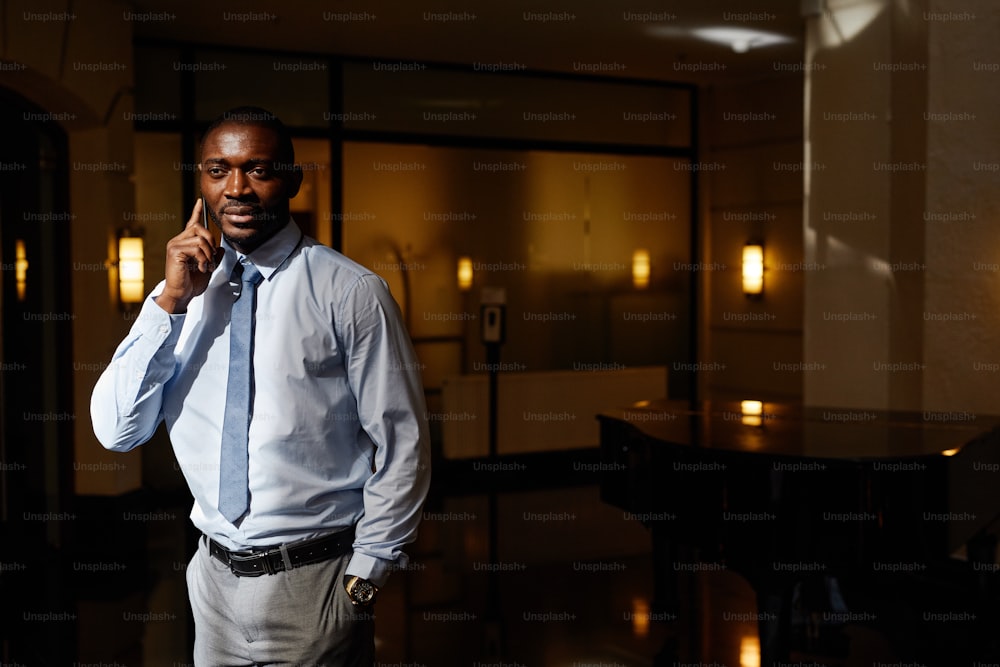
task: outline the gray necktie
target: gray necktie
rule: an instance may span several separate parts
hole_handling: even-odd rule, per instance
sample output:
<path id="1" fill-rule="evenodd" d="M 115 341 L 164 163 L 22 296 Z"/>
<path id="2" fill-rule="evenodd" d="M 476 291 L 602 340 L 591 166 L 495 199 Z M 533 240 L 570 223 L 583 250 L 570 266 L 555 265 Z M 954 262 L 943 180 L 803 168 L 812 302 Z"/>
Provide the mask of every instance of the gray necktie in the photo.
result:
<path id="1" fill-rule="evenodd" d="M 251 415 L 251 399 L 253 392 L 253 341 L 256 288 L 262 277 L 260 272 L 245 258 L 242 263 L 236 263 L 230 282 L 234 287 L 243 283 L 232 306 L 230 326 L 230 357 L 222 440 L 220 468 L 219 512 L 233 524 L 247 511 L 249 503 L 248 474 L 248 432 Z"/>

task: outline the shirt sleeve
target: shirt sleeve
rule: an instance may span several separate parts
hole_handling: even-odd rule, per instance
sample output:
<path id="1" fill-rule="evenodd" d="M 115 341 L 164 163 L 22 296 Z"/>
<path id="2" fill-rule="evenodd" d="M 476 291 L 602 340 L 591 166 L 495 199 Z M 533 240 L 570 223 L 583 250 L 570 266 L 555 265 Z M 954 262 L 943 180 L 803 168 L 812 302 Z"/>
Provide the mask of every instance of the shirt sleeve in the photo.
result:
<path id="1" fill-rule="evenodd" d="M 348 379 L 356 399 L 360 424 L 375 445 L 374 472 L 364 486 L 364 515 L 357 525 L 353 557 L 346 572 L 382 585 L 394 567 L 405 567 L 408 559 L 401 549 L 415 538 L 430 480 L 429 436 L 420 367 L 398 309 L 384 282 L 376 276 L 370 274 L 361 277 L 348 292 L 340 310 L 340 327 Z"/>
<path id="2" fill-rule="evenodd" d="M 96 383 L 91 398 L 91 416 L 95 435 L 105 448 L 116 451 L 127 451 L 150 440 L 162 417 L 163 385 L 173 376 L 175 367 L 174 348 L 180 334 L 185 315 L 172 315 L 163 310 L 150 296 L 146 300 L 130 332 L 117 348 L 111 361 Z"/>

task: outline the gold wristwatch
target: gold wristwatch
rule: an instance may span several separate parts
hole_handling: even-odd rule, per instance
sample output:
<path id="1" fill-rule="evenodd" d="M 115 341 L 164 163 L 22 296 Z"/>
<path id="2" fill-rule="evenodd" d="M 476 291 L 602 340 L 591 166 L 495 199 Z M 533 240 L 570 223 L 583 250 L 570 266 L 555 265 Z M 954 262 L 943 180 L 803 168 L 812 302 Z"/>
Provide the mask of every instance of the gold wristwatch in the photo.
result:
<path id="1" fill-rule="evenodd" d="M 374 602 L 378 589 L 373 583 L 365 579 L 355 576 L 347 575 L 344 579 L 344 587 L 353 605 L 364 607 L 369 606 Z"/>

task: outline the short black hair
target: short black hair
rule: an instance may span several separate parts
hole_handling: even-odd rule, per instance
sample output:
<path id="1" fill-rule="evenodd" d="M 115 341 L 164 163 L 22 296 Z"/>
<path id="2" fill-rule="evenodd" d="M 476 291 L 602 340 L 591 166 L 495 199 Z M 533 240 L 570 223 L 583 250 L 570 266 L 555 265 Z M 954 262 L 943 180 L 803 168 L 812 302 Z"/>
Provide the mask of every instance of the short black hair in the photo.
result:
<path id="1" fill-rule="evenodd" d="M 220 127 L 229 124 L 247 125 L 266 128 L 272 130 L 278 138 L 279 159 L 289 171 L 295 162 L 294 148 L 290 132 L 278 117 L 269 111 L 260 107 L 252 106 L 241 106 L 229 110 L 214 119 L 203 134 L 203 139 Z"/>

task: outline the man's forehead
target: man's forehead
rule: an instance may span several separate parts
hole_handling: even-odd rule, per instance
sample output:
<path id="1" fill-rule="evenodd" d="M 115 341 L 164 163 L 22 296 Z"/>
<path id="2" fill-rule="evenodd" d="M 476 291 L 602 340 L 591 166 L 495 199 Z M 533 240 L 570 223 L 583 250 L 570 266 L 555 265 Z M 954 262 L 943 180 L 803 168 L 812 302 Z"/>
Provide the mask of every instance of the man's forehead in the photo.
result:
<path id="1" fill-rule="evenodd" d="M 203 158 L 209 153 L 234 151 L 245 147 L 254 146 L 258 154 L 261 148 L 271 148 L 273 153 L 277 154 L 280 140 L 276 131 L 266 126 L 235 123 L 222 124 L 211 131 L 203 138 L 202 147 Z"/>

